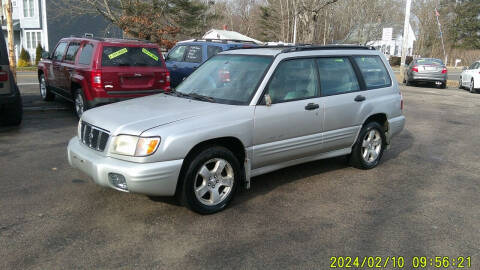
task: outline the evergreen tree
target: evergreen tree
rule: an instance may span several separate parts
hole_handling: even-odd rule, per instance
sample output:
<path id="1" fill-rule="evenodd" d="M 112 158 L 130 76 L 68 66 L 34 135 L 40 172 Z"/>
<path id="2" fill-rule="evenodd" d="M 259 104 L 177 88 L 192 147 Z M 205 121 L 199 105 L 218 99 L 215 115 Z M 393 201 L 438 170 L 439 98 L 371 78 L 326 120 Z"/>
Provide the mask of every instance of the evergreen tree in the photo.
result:
<path id="1" fill-rule="evenodd" d="M 37 46 L 36 50 L 35 65 L 38 65 L 39 61 L 41 60 L 43 49 L 41 45 L 40 46 L 40 42 Z"/>
<path id="2" fill-rule="evenodd" d="M 21 53 L 20 54 L 18 63 L 18 67 L 26 67 L 31 65 L 31 58 L 29 53 L 22 47 Z"/>
<path id="3" fill-rule="evenodd" d="M 456 17 L 452 26 L 451 29 L 453 36 L 455 42 L 461 47 L 469 49 L 480 49 L 480 1 L 476 0 L 466 0 L 462 2 L 457 4 L 455 8 Z"/>

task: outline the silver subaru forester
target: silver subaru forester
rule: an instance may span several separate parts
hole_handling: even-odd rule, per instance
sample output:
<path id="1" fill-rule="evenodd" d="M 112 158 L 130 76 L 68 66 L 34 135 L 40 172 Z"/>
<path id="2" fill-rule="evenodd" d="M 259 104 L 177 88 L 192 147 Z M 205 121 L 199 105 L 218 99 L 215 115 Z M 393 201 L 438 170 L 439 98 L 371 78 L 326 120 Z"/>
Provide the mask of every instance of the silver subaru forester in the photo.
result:
<path id="1" fill-rule="evenodd" d="M 402 112 L 403 99 L 393 72 L 383 54 L 368 47 L 356 46 L 292 46 L 243 49 L 226 51 L 208 60 L 174 90 L 157 95 L 130 100 L 93 109 L 84 113 L 78 124 L 78 136 L 71 139 L 68 146 L 68 159 L 70 164 L 90 176 L 99 185 L 122 191 L 157 196 L 177 196 L 180 201 L 194 211 L 205 214 L 217 212 L 225 208 L 242 185 L 249 189 L 252 177 L 290 166 L 311 161 L 345 155 L 353 166 L 369 170 L 378 164 L 391 139 L 403 129 L 405 122 Z"/>

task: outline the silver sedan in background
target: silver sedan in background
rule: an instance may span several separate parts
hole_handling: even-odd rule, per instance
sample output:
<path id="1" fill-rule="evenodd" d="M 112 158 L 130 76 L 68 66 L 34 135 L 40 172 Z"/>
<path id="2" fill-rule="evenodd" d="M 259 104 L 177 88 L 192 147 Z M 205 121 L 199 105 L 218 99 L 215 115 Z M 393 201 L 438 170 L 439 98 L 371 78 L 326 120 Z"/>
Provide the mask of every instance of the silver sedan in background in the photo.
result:
<path id="1" fill-rule="evenodd" d="M 446 88 L 448 73 L 447 69 L 442 60 L 433 58 L 417 58 L 410 63 L 406 69 L 404 79 L 404 83 L 408 85 L 414 85 L 419 82 L 431 83 L 435 83 L 436 86 L 443 89 Z"/>

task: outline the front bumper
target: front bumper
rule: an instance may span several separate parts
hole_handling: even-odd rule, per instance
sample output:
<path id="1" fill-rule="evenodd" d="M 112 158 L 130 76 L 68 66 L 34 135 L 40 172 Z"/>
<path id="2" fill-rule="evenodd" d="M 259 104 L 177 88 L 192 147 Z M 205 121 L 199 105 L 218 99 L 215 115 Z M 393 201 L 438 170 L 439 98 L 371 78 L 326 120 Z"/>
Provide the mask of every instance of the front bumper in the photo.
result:
<path id="1" fill-rule="evenodd" d="M 150 163 L 137 163 L 120 160 L 102 155 L 95 151 L 80 143 L 79 138 L 75 137 L 69 141 L 67 152 L 69 164 L 73 167 L 78 169 L 93 178 L 94 182 L 102 186 L 124 191 L 149 195 L 154 196 L 174 196 L 183 160 L 178 160 Z M 129 190 L 122 190 L 110 183 L 108 175 L 110 173 L 120 174 L 124 176 Z"/>

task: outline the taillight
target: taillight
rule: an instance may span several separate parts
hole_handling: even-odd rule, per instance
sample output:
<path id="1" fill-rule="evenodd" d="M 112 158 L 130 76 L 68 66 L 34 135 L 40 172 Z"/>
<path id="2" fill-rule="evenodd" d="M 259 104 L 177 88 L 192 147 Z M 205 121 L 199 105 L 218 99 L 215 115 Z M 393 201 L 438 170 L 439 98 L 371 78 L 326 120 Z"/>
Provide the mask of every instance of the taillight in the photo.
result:
<path id="1" fill-rule="evenodd" d="M 92 71 L 91 74 L 91 86 L 94 88 L 102 88 L 102 73 L 99 71 Z"/>
<path id="2" fill-rule="evenodd" d="M 418 66 L 413 66 L 412 68 L 412 72 L 420 72 L 418 70 Z"/>
<path id="3" fill-rule="evenodd" d="M 0 82 L 3 82 L 8 81 L 8 72 L 6 71 L 0 71 Z"/>
<path id="4" fill-rule="evenodd" d="M 442 74 L 446 74 L 447 73 L 447 69 L 445 66 L 442 70 Z"/>
<path id="5" fill-rule="evenodd" d="M 165 76 L 167 84 L 168 83 L 170 83 L 170 73 L 167 71 Z"/>

